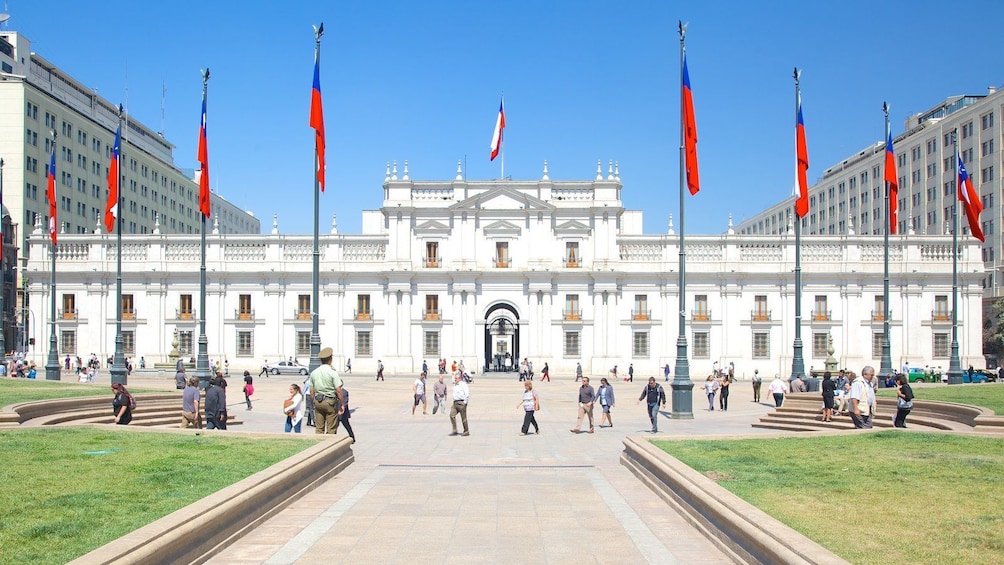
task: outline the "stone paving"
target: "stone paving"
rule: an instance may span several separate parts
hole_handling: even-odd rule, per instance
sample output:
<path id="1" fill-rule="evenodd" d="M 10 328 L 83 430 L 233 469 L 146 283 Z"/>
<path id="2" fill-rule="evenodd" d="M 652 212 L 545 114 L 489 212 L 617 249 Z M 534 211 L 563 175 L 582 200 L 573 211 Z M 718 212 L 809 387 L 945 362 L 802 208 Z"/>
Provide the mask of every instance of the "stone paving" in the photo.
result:
<path id="1" fill-rule="evenodd" d="M 518 405 L 523 388 L 514 373 L 478 375 L 470 386 L 470 437 L 451 437 L 448 415 L 416 412 L 411 414 L 413 376 L 397 375 L 376 383 L 371 375 L 345 375 L 346 386 L 351 392 L 352 423 L 357 439 L 354 464 L 216 556 L 211 563 L 244 564 L 329 563 L 728 563 L 727 557 L 618 463 L 626 435 L 652 436 L 645 406 L 636 402 L 647 379 L 614 383 L 617 405 L 613 410 L 614 426 L 576 435 L 568 431 L 575 423 L 578 385 L 571 376 L 533 385 L 540 395 L 540 435 L 519 436 L 523 413 Z M 660 436 L 675 437 L 709 434 L 757 434 L 750 424 L 772 408 L 766 404 L 753 404 L 750 383 L 738 382 L 733 386 L 729 412 L 706 411 L 706 401 L 696 388 L 694 420 L 670 420 L 668 404 L 660 422 Z M 245 423 L 232 431 L 282 431 L 281 402 L 295 376 L 255 377 L 254 410 L 243 411 L 240 376 L 229 378 L 228 402 Z M 130 378 L 130 385 L 146 386 L 155 379 Z"/>

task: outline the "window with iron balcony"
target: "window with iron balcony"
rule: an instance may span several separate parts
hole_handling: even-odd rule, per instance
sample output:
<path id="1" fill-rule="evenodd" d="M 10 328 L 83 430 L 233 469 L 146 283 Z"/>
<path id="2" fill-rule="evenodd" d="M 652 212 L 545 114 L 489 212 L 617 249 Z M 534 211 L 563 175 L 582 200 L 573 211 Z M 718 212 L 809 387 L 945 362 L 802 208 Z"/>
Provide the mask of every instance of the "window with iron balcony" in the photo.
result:
<path id="1" fill-rule="evenodd" d="M 946 321 L 950 320 L 951 314 L 948 304 L 948 299 L 947 295 L 939 295 L 935 297 L 935 307 L 932 313 L 932 319 L 935 321 Z"/>
<path id="2" fill-rule="evenodd" d="M 135 319 L 136 315 L 134 307 L 133 296 L 124 294 L 121 297 L 121 318 L 130 320 Z"/>
<path id="3" fill-rule="evenodd" d="M 254 312 L 252 309 L 251 294 L 241 294 L 239 297 L 239 306 L 236 313 L 236 319 L 243 320 L 250 320 L 254 319 Z"/>
<path id="4" fill-rule="evenodd" d="M 817 321 L 826 321 L 831 320 L 831 312 L 827 308 L 827 297 L 822 295 L 817 295 L 815 298 L 815 306 L 812 315 L 812 320 Z"/>
<path id="5" fill-rule="evenodd" d="M 359 320 L 370 320 L 372 315 L 370 304 L 370 295 L 366 294 L 361 294 L 357 296 L 357 308 L 354 313 L 354 319 Z"/>
<path id="6" fill-rule="evenodd" d="M 440 311 L 438 307 L 438 295 L 426 295 L 425 300 L 425 308 L 423 311 L 423 320 L 441 320 Z"/>
<path id="7" fill-rule="evenodd" d="M 651 319 L 650 311 L 647 307 L 647 295 L 635 295 L 634 302 L 634 306 L 632 312 L 632 319 L 636 321 L 646 321 Z"/>
<path id="8" fill-rule="evenodd" d="M 694 308 L 691 313 L 691 317 L 693 321 L 706 321 L 710 320 L 710 311 L 708 308 L 707 295 L 695 295 Z"/>
<path id="9" fill-rule="evenodd" d="M 751 313 L 751 319 L 754 321 L 769 321 L 771 318 L 771 314 L 767 307 L 767 295 L 756 295 L 754 309 Z"/>
<path id="10" fill-rule="evenodd" d="M 564 259 L 564 265 L 568 268 L 578 268 L 580 265 L 580 257 L 579 253 L 578 242 L 566 242 L 566 251 Z"/>
<path id="11" fill-rule="evenodd" d="M 581 320 L 581 311 L 579 305 L 579 299 L 578 295 L 566 295 L 565 307 L 563 311 L 563 320 Z"/>
<path id="12" fill-rule="evenodd" d="M 508 242 L 496 242 L 496 251 L 494 261 L 496 268 L 508 268 L 510 265 L 510 259 L 508 251 Z"/>
<path id="13" fill-rule="evenodd" d="M 438 242 L 426 242 L 425 263 L 425 268 L 435 268 L 440 266 L 441 260 L 438 251 Z"/>
<path id="14" fill-rule="evenodd" d="M 312 320 L 310 302 L 311 304 L 311 295 L 298 295 L 296 315 L 296 319 L 301 320 Z"/>

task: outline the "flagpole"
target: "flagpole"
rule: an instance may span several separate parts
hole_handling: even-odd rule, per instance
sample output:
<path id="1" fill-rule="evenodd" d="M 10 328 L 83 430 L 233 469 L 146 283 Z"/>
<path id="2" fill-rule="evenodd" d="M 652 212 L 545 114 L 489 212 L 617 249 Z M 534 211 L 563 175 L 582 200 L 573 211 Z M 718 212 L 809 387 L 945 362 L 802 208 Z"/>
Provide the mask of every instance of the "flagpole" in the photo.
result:
<path id="1" fill-rule="evenodd" d="M 805 374 L 803 355 L 803 343 L 801 337 L 802 313 L 801 315 L 802 296 L 801 247 L 801 217 L 797 214 L 797 205 L 794 221 L 795 243 L 796 248 L 795 253 L 795 333 L 793 347 L 793 356 L 791 370 L 791 378 Z M 800 101 L 800 71 L 796 66 L 793 77 L 795 84 L 795 111 L 796 137 L 795 141 L 796 151 L 796 173 L 799 171 L 798 154 L 798 116 Z M 796 198 L 796 204 L 801 195 L 801 187 L 799 183 L 800 176 L 796 174 L 796 188 L 799 192 Z"/>
<path id="2" fill-rule="evenodd" d="M 317 137 L 315 134 L 314 169 L 314 194 L 313 227 L 312 283 L 312 325 L 310 339 L 310 356 L 308 366 L 308 370 L 312 372 L 321 365 L 319 356 L 320 350 L 319 323 L 319 236 L 319 202 L 320 186 L 319 182 L 320 170 L 319 150 Z M 315 64 L 319 69 L 320 48 L 321 38 L 323 34 L 323 22 L 314 29 L 315 37 Z"/>
<path id="3" fill-rule="evenodd" d="M 895 220 L 891 213 L 892 209 L 890 181 L 884 180 L 886 207 L 885 214 L 886 218 L 884 234 L 884 267 L 883 290 L 883 334 L 879 378 L 883 382 L 894 373 L 891 362 L 890 341 L 890 288 L 889 265 L 889 236 Z M 884 126 L 885 138 L 890 140 L 891 132 L 889 118 L 889 105 L 883 101 Z"/>
<path id="4" fill-rule="evenodd" d="M 200 236 L 201 240 L 200 267 L 200 301 L 198 351 L 196 360 L 195 375 L 199 380 L 199 387 L 204 390 L 208 388 L 209 382 L 212 377 L 208 356 L 208 339 L 206 333 L 206 243 L 207 217 L 205 212 L 202 208 L 202 194 L 201 185 L 203 180 L 200 176 L 200 213 L 201 225 Z M 210 77 L 210 71 L 208 67 L 201 71 L 203 82 L 203 108 L 207 112 L 208 81 Z M 201 175 L 208 175 L 208 169 L 204 163 Z M 203 124 L 204 129 L 208 124 Z"/>
<path id="5" fill-rule="evenodd" d="M 680 179 L 679 188 L 680 210 L 679 267 L 678 298 L 679 302 L 678 323 L 677 355 L 674 378 L 671 384 L 672 410 L 672 419 L 694 419 L 692 393 L 693 385 L 689 373 L 688 346 L 686 335 L 686 316 L 685 312 L 686 296 L 686 278 L 685 223 L 684 219 L 685 201 L 684 191 L 686 182 L 685 141 L 685 129 L 683 111 L 683 97 L 686 25 L 680 20 L 678 30 L 680 38 L 680 86 L 681 102 L 679 158 L 680 166 Z"/>
<path id="6" fill-rule="evenodd" d="M 957 301 L 958 287 L 958 217 L 959 191 L 966 188 L 959 186 L 959 165 L 960 159 L 957 141 L 957 130 L 953 130 L 952 134 L 953 148 L 955 154 L 956 186 L 956 201 L 955 212 L 952 216 L 952 247 L 953 251 L 952 288 L 952 336 L 950 348 L 950 357 L 948 373 L 948 384 L 963 384 L 962 369 L 959 354 L 959 346 L 957 334 L 958 326 L 958 305 Z"/>
<path id="7" fill-rule="evenodd" d="M 124 197 L 121 190 L 117 190 L 116 213 L 115 223 L 116 227 L 117 250 L 116 291 L 116 325 L 115 350 L 112 365 L 109 370 L 111 381 L 113 383 L 127 384 L 128 371 L 125 365 L 124 352 L 124 338 L 122 332 L 122 228 L 124 223 L 122 218 Z M 123 107 L 120 103 L 118 110 L 118 127 L 120 132 L 122 127 Z M 121 144 L 117 157 L 116 175 L 119 175 L 121 159 Z M 118 188 L 118 178 L 115 184 Z"/>
<path id="8" fill-rule="evenodd" d="M 51 329 L 49 343 L 49 352 L 46 365 L 46 380 L 60 380 L 60 366 L 58 358 L 58 344 L 56 334 L 56 284 L 55 279 L 57 246 L 50 232 L 50 248 L 51 262 L 49 291 L 50 295 L 50 325 Z M 51 132 L 52 138 L 52 151 L 54 156 L 56 149 L 56 142 L 58 135 L 53 128 Z M 56 229 L 56 216 L 51 216 L 50 221 L 50 231 Z M 55 186 L 55 169 L 49 171 L 53 179 L 53 186 Z M 53 194 L 53 201 L 49 207 L 55 206 L 55 188 Z M 53 157 L 50 162 L 55 162 Z"/>
<path id="9" fill-rule="evenodd" d="M 5 339 L 6 327 L 5 323 L 6 321 L 4 298 L 6 287 L 6 263 L 3 258 L 4 253 L 2 247 L 4 243 L 3 238 L 3 227 L 0 225 L 0 356 L 5 357 L 7 352 Z M 3 174 L 4 160 L 0 157 L 0 210 L 4 209 L 3 208 L 2 196 L 3 192 Z M 0 224 L 5 216 L 0 212 Z"/>

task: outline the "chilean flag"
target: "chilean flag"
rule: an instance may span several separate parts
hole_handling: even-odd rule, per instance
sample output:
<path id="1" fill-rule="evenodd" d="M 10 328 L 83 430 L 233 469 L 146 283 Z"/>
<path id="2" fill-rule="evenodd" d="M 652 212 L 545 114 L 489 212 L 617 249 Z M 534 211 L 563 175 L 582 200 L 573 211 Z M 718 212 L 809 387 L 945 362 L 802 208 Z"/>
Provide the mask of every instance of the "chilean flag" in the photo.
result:
<path id="1" fill-rule="evenodd" d="M 119 199 L 118 193 L 120 145 L 121 139 L 121 125 L 116 132 L 109 168 L 108 177 L 108 182 L 109 190 L 104 219 L 107 233 L 111 233 L 114 230 L 115 222 L 118 217 L 119 209 L 118 211 Z"/>
<path id="2" fill-rule="evenodd" d="M 47 187 L 46 198 L 49 204 L 49 233 L 53 245 L 57 244 L 57 231 L 56 227 L 57 219 L 57 209 L 55 187 L 55 151 L 56 147 L 54 141 L 51 155 L 47 181 Z"/>
<path id="3" fill-rule="evenodd" d="M 689 73 L 685 54 L 684 56 L 682 78 L 682 116 L 684 131 L 686 177 L 687 184 L 691 194 L 695 195 L 700 190 L 697 151 L 697 131 Z"/>
<path id="4" fill-rule="evenodd" d="M 888 183 L 889 215 L 889 234 L 897 234 L 898 216 L 898 179 L 891 135 L 891 131 L 887 131 L 887 140 L 885 158 L 885 162 L 884 181 Z"/>
<path id="5" fill-rule="evenodd" d="M 973 187 L 971 179 L 968 174 L 960 155 L 957 154 L 958 170 L 958 198 L 962 205 L 967 217 L 971 233 L 982 242 L 985 242 L 985 237 L 981 229 L 979 217 L 983 207 L 978 195 Z"/>
<path id="6" fill-rule="evenodd" d="M 323 114 L 321 91 L 319 76 L 319 53 L 315 53 L 315 66 L 313 76 L 313 83 L 311 97 L 311 104 L 309 122 L 310 127 L 315 128 L 316 174 L 316 178 L 319 184 L 321 192 L 325 190 L 325 138 Z"/>
<path id="7" fill-rule="evenodd" d="M 809 200 L 807 178 L 807 171 L 809 164 L 804 124 L 801 105 L 801 96 L 799 92 L 796 103 L 797 107 L 796 140 L 796 170 L 797 190 L 795 206 L 796 215 L 800 218 L 804 217 L 809 211 Z"/>
<path id="8" fill-rule="evenodd" d="M 491 146 L 490 161 L 493 161 L 498 155 L 501 148 L 503 137 L 503 131 L 505 127 L 504 101 L 504 97 L 500 99 L 500 105 L 496 123 L 491 142 Z"/>
<path id="9" fill-rule="evenodd" d="M 204 92 L 202 104 L 201 122 L 199 135 L 198 158 L 201 168 L 199 183 L 200 188 L 199 195 L 199 208 L 203 216 L 208 219 L 211 215 L 211 204 L 207 137 L 207 106 L 206 93 Z"/>

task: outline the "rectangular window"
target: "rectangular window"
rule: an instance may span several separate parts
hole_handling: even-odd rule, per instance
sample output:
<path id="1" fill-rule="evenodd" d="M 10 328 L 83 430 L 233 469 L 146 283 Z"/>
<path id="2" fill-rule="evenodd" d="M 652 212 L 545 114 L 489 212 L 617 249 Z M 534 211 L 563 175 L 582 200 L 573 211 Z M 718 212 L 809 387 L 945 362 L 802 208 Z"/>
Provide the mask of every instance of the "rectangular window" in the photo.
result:
<path id="1" fill-rule="evenodd" d="M 569 358 L 575 358 L 580 357 L 580 334 L 576 331 L 566 331 L 564 334 L 564 357 Z"/>
<path id="2" fill-rule="evenodd" d="M 874 298 L 872 316 L 872 320 L 877 321 L 881 321 L 885 319 L 884 299 L 884 295 L 876 295 Z"/>
<path id="3" fill-rule="evenodd" d="M 425 266 L 429 268 L 434 268 L 439 266 L 441 260 L 439 255 L 438 242 L 432 241 L 426 243 Z"/>
<path id="4" fill-rule="evenodd" d="M 179 343 L 178 347 L 179 353 L 183 356 L 191 355 L 194 351 L 193 346 L 194 341 L 193 336 L 194 332 L 189 330 L 179 331 L 178 335 Z"/>
<path id="5" fill-rule="evenodd" d="M 632 355 L 636 358 L 648 358 L 650 354 L 649 351 L 649 336 L 648 332 L 633 332 L 632 349 Z"/>
<path id="6" fill-rule="evenodd" d="M 579 244 L 578 242 L 566 242 L 565 266 L 572 268 L 579 267 L 580 263 Z"/>
<path id="7" fill-rule="evenodd" d="M 75 294 L 62 294 L 62 306 L 61 317 L 64 319 L 77 319 L 77 311 L 75 305 Z"/>
<path id="8" fill-rule="evenodd" d="M 191 294 L 182 294 L 179 298 L 178 318 L 189 320 L 193 318 L 193 303 Z"/>
<path id="9" fill-rule="evenodd" d="M 355 314 L 355 320 L 367 320 L 371 319 L 372 314 L 370 306 L 370 295 L 366 294 L 357 295 L 357 308 Z"/>
<path id="10" fill-rule="evenodd" d="M 307 294 L 299 294 L 297 300 L 297 319 L 302 320 L 311 320 L 311 295 Z"/>
<path id="11" fill-rule="evenodd" d="M 994 151 L 994 139 L 992 138 L 981 144 L 981 156 L 985 157 L 991 155 Z"/>
<path id="12" fill-rule="evenodd" d="M 830 312 L 827 307 L 827 297 L 824 295 L 816 295 L 814 301 L 813 320 L 822 321 L 830 320 Z"/>
<path id="13" fill-rule="evenodd" d="M 439 358 L 440 352 L 440 333 L 437 331 L 424 331 L 423 347 L 424 355 L 426 356 Z"/>
<path id="14" fill-rule="evenodd" d="M 767 308 L 767 295 L 755 295 L 754 300 L 754 309 L 752 319 L 758 321 L 770 320 L 769 312 Z"/>
<path id="15" fill-rule="evenodd" d="M 295 347 L 297 356 L 310 356 L 310 331 L 296 331 L 296 343 Z"/>
<path id="16" fill-rule="evenodd" d="M 372 336 L 370 331 L 357 331 L 355 338 L 355 355 L 358 357 L 372 357 L 372 344 L 371 340 Z"/>
<path id="17" fill-rule="evenodd" d="M 693 353 L 695 358 L 704 359 L 710 358 L 709 332 L 701 332 L 695 331 L 693 334 Z"/>
<path id="18" fill-rule="evenodd" d="M 634 309 L 632 313 L 633 320 L 650 320 L 651 316 L 647 304 L 647 295 L 635 295 L 634 300 Z"/>
<path id="19" fill-rule="evenodd" d="M 769 332 L 753 332 L 752 354 L 754 359 L 765 359 L 770 357 L 770 349 Z"/>
<path id="20" fill-rule="evenodd" d="M 121 305 L 122 311 L 120 316 L 124 319 L 135 319 L 136 315 L 134 305 L 133 294 L 123 294 L 121 297 Z"/>
<path id="21" fill-rule="evenodd" d="M 576 294 L 567 294 L 565 302 L 564 317 L 565 320 L 581 320 L 581 313 L 579 303 L 579 296 Z"/>
<path id="22" fill-rule="evenodd" d="M 991 128 L 994 124 L 994 118 L 993 111 L 981 117 L 981 129 L 984 130 Z"/>
<path id="23" fill-rule="evenodd" d="M 872 349 L 872 355 L 874 359 L 881 359 L 882 355 L 883 332 L 873 332 Z"/>
<path id="24" fill-rule="evenodd" d="M 123 353 L 127 355 L 135 355 L 135 332 L 130 330 L 122 330 L 123 344 Z"/>
<path id="25" fill-rule="evenodd" d="M 935 307 L 932 316 L 935 321 L 946 321 L 950 319 L 950 313 L 948 299 L 948 295 L 935 295 Z"/>
<path id="26" fill-rule="evenodd" d="M 947 359 L 949 356 L 949 333 L 938 332 L 933 334 L 933 344 L 932 349 L 933 357 Z"/>
<path id="27" fill-rule="evenodd" d="M 707 295 L 695 295 L 694 309 L 692 317 L 694 321 L 709 321 L 710 313 L 708 307 Z"/>
<path id="28" fill-rule="evenodd" d="M 825 359 L 829 355 L 827 350 L 829 343 L 829 334 L 824 332 L 813 332 L 812 351 L 812 356 L 815 358 Z"/>
<path id="29" fill-rule="evenodd" d="M 440 311 L 438 305 L 438 295 L 432 294 L 425 296 L 425 301 L 424 320 L 440 320 L 441 318 Z"/>
<path id="30" fill-rule="evenodd" d="M 994 180 L 994 168 L 991 164 L 991 166 L 981 169 L 981 182 L 986 183 Z"/>
<path id="31" fill-rule="evenodd" d="M 253 340 L 253 332 L 250 330 L 237 330 L 237 357 L 249 357 L 254 355 Z"/>
<path id="32" fill-rule="evenodd" d="M 253 319 L 253 314 L 251 296 L 250 294 L 239 294 L 239 303 L 237 319 L 244 320 L 248 320 Z"/>
<path id="33" fill-rule="evenodd" d="M 74 355 L 77 353 L 76 346 L 77 343 L 75 330 L 62 330 L 60 333 L 60 348 L 59 350 L 61 354 Z"/>
<path id="34" fill-rule="evenodd" d="M 508 242 L 496 242 L 495 264 L 497 268 L 508 268 L 510 263 L 510 259 L 508 251 Z"/>

